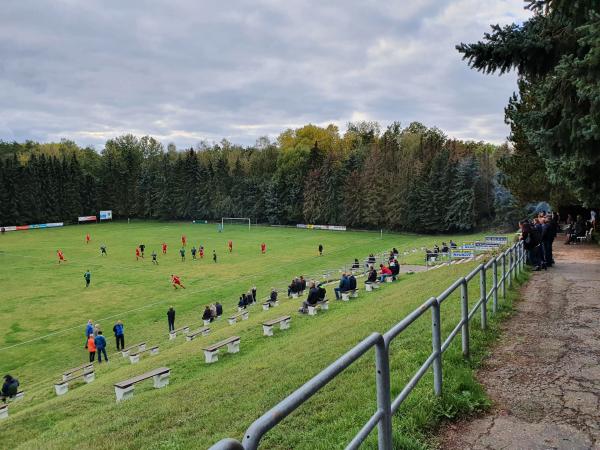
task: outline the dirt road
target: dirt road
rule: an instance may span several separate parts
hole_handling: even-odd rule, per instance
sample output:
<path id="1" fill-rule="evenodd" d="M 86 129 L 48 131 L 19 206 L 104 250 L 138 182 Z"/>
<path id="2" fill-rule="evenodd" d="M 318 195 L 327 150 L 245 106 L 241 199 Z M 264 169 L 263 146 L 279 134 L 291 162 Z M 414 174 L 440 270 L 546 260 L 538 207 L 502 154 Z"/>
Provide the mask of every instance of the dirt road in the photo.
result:
<path id="1" fill-rule="evenodd" d="M 493 410 L 483 417 L 450 425 L 442 432 L 440 448 L 448 449 L 600 449 L 600 247 L 594 245 L 566 246 L 561 243 L 555 243 L 556 267 L 535 274 L 523 289 L 523 300 L 517 304 L 515 314 L 503 327 L 502 339 L 478 374 L 478 379 L 485 387 L 494 403 Z"/>

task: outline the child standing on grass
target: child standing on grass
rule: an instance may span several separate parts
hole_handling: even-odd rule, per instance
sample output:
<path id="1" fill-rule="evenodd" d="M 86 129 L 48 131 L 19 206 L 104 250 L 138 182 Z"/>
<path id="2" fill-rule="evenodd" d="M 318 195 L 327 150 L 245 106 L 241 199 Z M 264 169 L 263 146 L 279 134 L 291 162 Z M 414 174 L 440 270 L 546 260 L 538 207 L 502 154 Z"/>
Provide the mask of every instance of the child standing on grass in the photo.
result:
<path id="1" fill-rule="evenodd" d="M 228 243 L 229 252 L 232 253 L 233 244 L 232 240 L 229 240 Z"/>
<path id="2" fill-rule="evenodd" d="M 90 240 L 90 235 L 88 232 L 86 235 L 85 241 L 86 239 L 86 244 L 89 244 Z"/>
<path id="3" fill-rule="evenodd" d="M 151 255 L 152 257 L 152 263 L 156 265 L 158 265 L 157 256 L 157 254 L 154 250 Z"/>
<path id="4" fill-rule="evenodd" d="M 185 249 L 183 246 L 180 250 L 181 260 L 182 262 L 185 261 Z"/>
<path id="5" fill-rule="evenodd" d="M 166 255 L 167 251 L 167 244 L 163 242 L 162 245 L 162 251 L 163 255 Z"/>
<path id="6" fill-rule="evenodd" d="M 86 284 L 86 286 L 84 287 L 88 288 L 90 284 L 91 280 L 91 274 L 89 270 L 89 269 L 84 273 L 84 277 Z"/>
<path id="7" fill-rule="evenodd" d="M 202 246 L 200 246 L 199 251 L 200 259 L 203 259 L 204 253 L 204 247 Z"/>
<path id="8" fill-rule="evenodd" d="M 100 246 L 101 256 L 107 256 L 106 246 L 107 245 L 103 244 Z"/>
<path id="9" fill-rule="evenodd" d="M 94 362 L 96 350 L 94 334 L 92 332 L 88 337 L 87 343 L 87 347 L 89 354 L 89 362 Z"/>
<path id="10" fill-rule="evenodd" d="M 213 250 L 213 259 L 214 263 L 217 263 L 217 255 L 215 250 Z"/>
<path id="11" fill-rule="evenodd" d="M 136 247 L 135 253 L 136 257 L 136 261 L 138 261 L 141 255 L 141 253 L 139 247 Z"/>

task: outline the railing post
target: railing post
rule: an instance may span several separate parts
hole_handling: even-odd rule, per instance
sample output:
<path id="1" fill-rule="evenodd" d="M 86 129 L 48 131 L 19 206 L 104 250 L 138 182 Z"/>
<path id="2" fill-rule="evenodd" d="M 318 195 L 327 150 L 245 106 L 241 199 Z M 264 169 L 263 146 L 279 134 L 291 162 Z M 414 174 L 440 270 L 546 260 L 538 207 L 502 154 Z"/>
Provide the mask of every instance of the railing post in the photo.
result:
<path id="1" fill-rule="evenodd" d="M 505 251 L 502 255 L 502 293 L 503 299 L 506 299 L 506 253 Z"/>
<path id="2" fill-rule="evenodd" d="M 432 351 L 437 355 L 433 361 L 434 389 L 435 396 L 440 396 L 442 392 L 442 364 L 441 341 L 441 328 L 440 305 L 436 298 L 432 305 Z"/>
<path id="3" fill-rule="evenodd" d="M 378 424 L 378 450 L 392 450 L 392 421 L 391 404 L 390 379 L 389 352 L 382 338 L 376 347 L 376 368 L 377 374 L 376 378 L 377 384 L 377 400 L 378 408 L 383 411 L 383 416 Z"/>
<path id="4" fill-rule="evenodd" d="M 519 273 L 521 273 L 523 271 L 525 263 L 525 252 L 523 244 L 521 242 L 518 244 L 520 251 L 520 264 Z"/>
<path id="5" fill-rule="evenodd" d="M 462 328 L 462 350 L 464 358 L 469 358 L 470 354 L 469 331 L 469 320 L 468 313 L 469 315 L 468 298 L 468 284 L 464 277 L 461 286 L 461 318 L 463 323 Z"/>
<path id="6" fill-rule="evenodd" d="M 513 257 L 513 249 L 512 246 L 509 250 L 509 274 L 508 279 L 509 285 L 509 289 L 512 288 L 512 281 L 514 268 Z"/>
<path id="7" fill-rule="evenodd" d="M 493 313 L 495 314 L 497 313 L 498 305 L 498 275 L 497 258 L 494 258 L 493 261 L 492 265 L 493 273 Z"/>
<path id="8" fill-rule="evenodd" d="M 486 279 L 486 270 L 484 265 L 482 265 L 480 273 L 480 294 L 481 304 L 480 309 L 481 307 L 481 327 L 484 331 L 487 327 L 487 303 L 486 296 L 487 298 Z"/>

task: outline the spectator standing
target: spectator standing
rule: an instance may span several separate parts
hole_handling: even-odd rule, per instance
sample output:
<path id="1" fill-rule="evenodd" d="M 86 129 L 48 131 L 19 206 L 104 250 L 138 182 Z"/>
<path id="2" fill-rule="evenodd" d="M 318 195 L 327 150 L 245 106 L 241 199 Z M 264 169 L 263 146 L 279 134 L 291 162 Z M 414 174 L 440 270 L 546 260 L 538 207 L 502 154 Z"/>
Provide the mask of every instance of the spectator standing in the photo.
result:
<path id="1" fill-rule="evenodd" d="M 87 324 L 86 327 L 86 343 L 85 348 L 87 348 L 87 338 L 91 335 L 89 334 L 94 335 L 94 328 L 92 319 L 89 319 Z"/>
<path id="2" fill-rule="evenodd" d="M 318 248 L 319 256 L 322 256 L 323 254 L 323 245 L 321 244 L 319 244 Z"/>
<path id="3" fill-rule="evenodd" d="M 116 324 L 114 325 L 113 330 L 115 337 L 117 350 L 121 350 L 124 349 L 124 328 L 123 324 L 121 320 L 118 320 Z"/>
<path id="4" fill-rule="evenodd" d="M 102 355 L 104 355 L 105 361 L 108 362 L 108 359 L 106 351 L 106 341 L 103 335 L 102 336 L 102 331 L 98 331 L 98 333 L 95 338 L 95 344 L 98 357 L 98 363 L 100 364 L 102 361 Z"/>
<path id="5" fill-rule="evenodd" d="M 89 362 L 94 362 L 96 352 L 95 339 L 93 334 L 89 334 L 87 342 L 87 347 L 89 355 Z"/>
<path id="6" fill-rule="evenodd" d="M 168 312 L 167 310 L 167 315 L 169 327 L 169 332 L 174 331 L 175 327 L 175 315 L 176 313 L 173 307 L 171 306 L 170 305 Z"/>

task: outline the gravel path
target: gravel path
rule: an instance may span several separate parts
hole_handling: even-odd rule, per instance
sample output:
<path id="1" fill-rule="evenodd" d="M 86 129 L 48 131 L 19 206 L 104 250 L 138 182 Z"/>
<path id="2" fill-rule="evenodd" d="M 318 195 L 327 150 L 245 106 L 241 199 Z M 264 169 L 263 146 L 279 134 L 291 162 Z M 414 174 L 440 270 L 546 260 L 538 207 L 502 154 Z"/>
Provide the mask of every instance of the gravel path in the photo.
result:
<path id="1" fill-rule="evenodd" d="M 477 376 L 494 402 L 494 408 L 487 415 L 471 420 L 448 425 L 441 433 L 440 448 L 448 449 L 600 449 L 600 247 L 593 245 L 567 246 L 557 242 L 554 249 L 557 264 L 546 272 L 535 273 L 523 289 L 523 300 L 516 305 L 515 315 L 504 324 L 502 338 Z"/>

